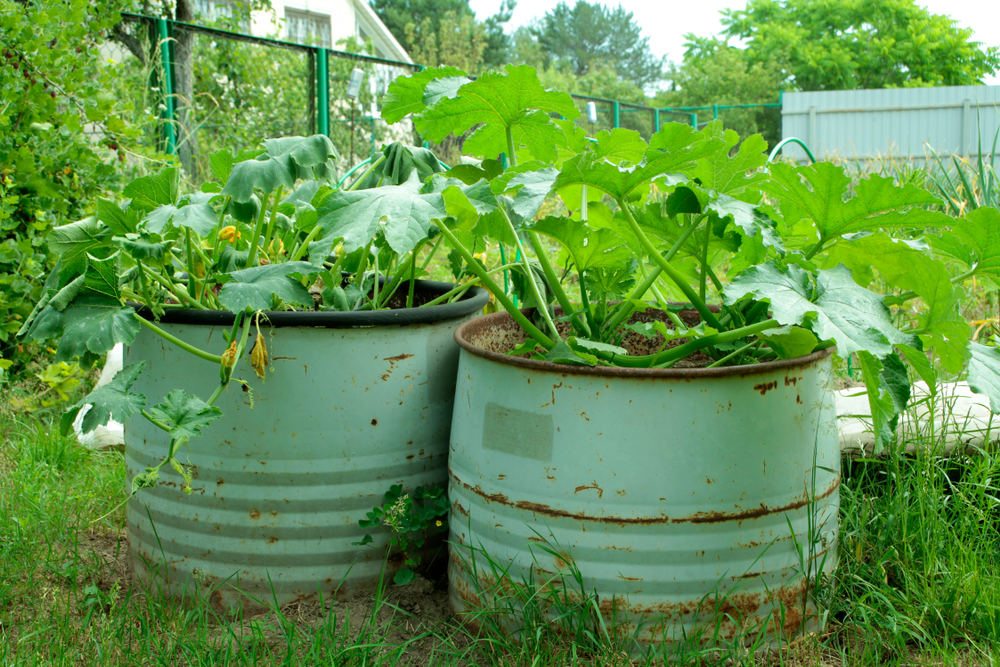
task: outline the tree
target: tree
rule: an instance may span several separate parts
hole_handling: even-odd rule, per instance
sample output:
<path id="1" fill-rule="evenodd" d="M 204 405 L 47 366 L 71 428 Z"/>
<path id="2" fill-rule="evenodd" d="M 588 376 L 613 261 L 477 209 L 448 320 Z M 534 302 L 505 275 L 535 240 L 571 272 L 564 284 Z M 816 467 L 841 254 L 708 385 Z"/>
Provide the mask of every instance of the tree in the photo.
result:
<path id="1" fill-rule="evenodd" d="M 486 29 L 484 24 L 477 22 L 471 14 L 458 15 L 455 11 L 449 11 L 439 18 L 437 30 L 431 17 L 425 18 L 420 25 L 412 23 L 406 24 L 405 43 L 412 60 L 427 66 L 435 67 L 445 65 L 456 67 L 467 72 L 478 72 L 483 64 L 483 55 L 487 45 Z"/>
<path id="2" fill-rule="evenodd" d="M 508 62 L 510 53 L 510 38 L 504 33 L 504 25 L 510 20 L 517 0 L 503 0 L 498 12 L 484 21 L 477 21 L 468 0 L 369 0 L 371 6 L 382 21 L 400 43 L 406 45 L 411 57 L 418 63 L 429 65 L 440 64 L 445 61 L 422 61 L 416 56 L 410 40 L 414 40 L 416 54 L 425 54 L 429 50 L 421 42 L 431 36 L 439 45 L 442 40 L 453 41 L 450 36 L 444 37 L 441 24 L 445 21 L 452 27 L 459 26 L 459 33 L 468 34 L 470 30 L 479 35 L 478 39 L 484 43 L 478 58 L 479 63 L 488 67 L 498 67 Z M 463 28 L 465 16 L 473 22 L 473 28 Z M 465 60 L 472 54 L 465 54 Z"/>
<path id="3" fill-rule="evenodd" d="M 120 93 L 120 82 L 102 50 L 106 37 L 127 7 L 125 0 L 0 0 L 0 243 L 0 381 L 7 371 L 17 374 L 39 351 L 34 345 L 17 345 L 14 336 L 42 294 L 42 285 L 55 260 L 45 240 L 51 229 L 93 214 L 99 196 L 120 185 L 120 166 L 129 154 L 135 154 L 140 131 L 128 123 L 130 112 Z"/>
<path id="4" fill-rule="evenodd" d="M 547 64 L 569 64 L 576 75 L 583 76 L 596 62 L 611 63 L 619 77 L 632 82 L 638 88 L 645 89 L 661 80 L 663 72 L 663 59 L 655 56 L 650 51 L 649 38 L 641 36 L 641 29 L 635 21 L 632 14 L 620 6 L 612 11 L 597 2 L 593 4 L 580 0 L 572 8 L 563 1 L 544 16 L 540 24 L 532 31 L 548 58 Z"/>
<path id="5" fill-rule="evenodd" d="M 972 30 L 957 27 L 952 19 L 931 13 L 911 0 L 749 0 L 746 10 L 723 10 L 724 36 L 742 39 L 747 45 L 746 54 L 749 63 L 776 63 L 792 88 L 805 91 L 943 85 L 975 85 L 1000 67 L 1000 50 L 970 41 Z"/>
<path id="6" fill-rule="evenodd" d="M 657 95 L 655 104 L 659 107 L 692 107 L 712 105 L 735 105 L 777 102 L 784 82 L 781 70 L 774 62 L 749 62 L 746 52 L 716 38 L 700 38 L 688 33 L 684 60 L 680 66 L 672 66 L 667 77 L 670 82 L 669 89 Z M 743 137 L 760 132 L 771 145 L 780 140 L 780 115 L 769 109 L 726 109 L 719 115 L 726 127 L 735 130 Z"/>

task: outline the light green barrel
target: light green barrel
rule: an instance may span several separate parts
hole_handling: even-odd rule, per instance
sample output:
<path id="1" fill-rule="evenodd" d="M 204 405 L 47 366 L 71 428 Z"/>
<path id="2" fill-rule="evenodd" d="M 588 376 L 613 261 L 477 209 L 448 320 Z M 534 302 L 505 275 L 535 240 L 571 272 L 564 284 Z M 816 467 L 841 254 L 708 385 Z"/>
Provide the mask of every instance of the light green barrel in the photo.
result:
<path id="1" fill-rule="evenodd" d="M 127 516 L 131 552 L 139 576 L 155 579 L 175 594 L 207 596 L 216 608 L 228 610 L 236 603 L 285 603 L 318 595 L 353 593 L 372 588 L 378 581 L 388 536 L 384 530 L 359 528 L 358 523 L 394 483 L 410 491 L 419 485 L 446 484 L 446 460 L 458 354 L 453 329 L 483 307 L 489 295 L 479 289 L 459 303 L 427 308 L 363 313 L 267 313 L 271 325 L 260 327 L 269 348 L 271 369 L 263 382 L 256 377 L 246 358 L 237 361 L 233 377 L 248 381 L 250 392 L 234 382 L 216 404 L 224 414 L 177 455 L 193 469 L 193 492 L 185 495 L 181 478 L 168 468 L 155 488 L 142 490 L 128 503 Z M 125 364 L 145 360 L 147 368 L 132 388 L 153 404 L 178 387 L 207 399 L 219 382 L 219 368 L 178 349 L 144 328 L 125 352 Z M 228 312 L 168 312 L 160 326 L 180 339 L 219 354 L 226 348 L 222 335 L 234 321 Z M 128 479 L 161 460 L 167 450 L 167 435 L 139 416 L 127 420 L 125 432 Z M 370 531 L 378 548 L 352 546 Z M 438 283 L 423 283 L 432 296 L 451 287 Z M 389 577 L 400 564 L 389 562 Z"/>
<path id="2" fill-rule="evenodd" d="M 771 645 L 787 641 L 822 624 L 810 592 L 817 575 L 831 573 L 836 561 L 840 457 L 830 382 L 831 350 L 792 360 L 729 368 L 659 370 L 573 367 L 503 355 L 522 335 L 505 314 L 480 317 L 462 326 L 455 335 L 461 347 L 449 462 L 451 514 L 450 596 L 456 612 L 492 602 L 484 554 L 476 555 L 478 582 L 468 568 L 474 547 L 508 570 L 511 581 L 547 581 L 576 563 L 586 594 L 595 593 L 606 622 L 617 621 L 619 636 L 634 637 L 635 653 L 652 646 L 669 654 L 680 642 L 701 646 L 753 641 L 761 632 Z"/>

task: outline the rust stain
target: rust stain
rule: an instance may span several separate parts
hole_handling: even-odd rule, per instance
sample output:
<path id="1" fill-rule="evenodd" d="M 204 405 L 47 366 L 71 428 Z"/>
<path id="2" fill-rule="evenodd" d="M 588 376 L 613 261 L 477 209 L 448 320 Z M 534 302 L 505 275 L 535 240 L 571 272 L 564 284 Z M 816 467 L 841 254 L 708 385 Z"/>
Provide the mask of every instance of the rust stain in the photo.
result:
<path id="1" fill-rule="evenodd" d="M 795 386 L 797 382 L 800 378 L 785 376 L 784 379 L 784 383 L 786 387 L 791 386 Z"/>
<path id="2" fill-rule="evenodd" d="M 599 497 L 599 499 L 603 497 L 603 490 L 597 483 L 594 479 L 590 485 L 584 485 L 576 487 L 574 492 L 575 494 L 585 490 L 597 490 Z"/>
<path id="3" fill-rule="evenodd" d="M 384 358 L 384 360 L 389 361 L 391 365 L 398 361 L 400 361 L 411 358 L 415 355 L 412 354 L 402 354 L 391 357 Z"/>
<path id="4" fill-rule="evenodd" d="M 223 479 L 222 478 L 218 478 L 216 483 L 220 486 L 224 484 L 225 483 Z"/>
<path id="5" fill-rule="evenodd" d="M 297 360 L 297 358 L 296 357 L 284 356 L 276 356 L 271 358 L 273 359 L 271 360 Z"/>
<path id="6" fill-rule="evenodd" d="M 796 399 L 796 403 L 798 404 L 802 404 L 801 396 L 797 394 Z"/>
<path id="7" fill-rule="evenodd" d="M 505 480 L 507 476 L 504 474 L 499 474 L 497 478 L 499 482 L 500 481 Z"/>
<path id="8" fill-rule="evenodd" d="M 631 577 L 627 577 L 623 575 L 619 575 L 619 579 L 620 578 L 627 581 L 643 581 L 643 579 L 641 578 Z"/>
<path id="9" fill-rule="evenodd" d="M 544 469 L 546 473 L 546 477 L 551 481 L 556 481 L 556 479 L 551 473 L 551 471 L 556 470 L 558 469 L 555 468 L 545 467 Z"/>
<path id="10" fill-rule="evenodd" d="M 460 514 L 467 517 L 470 516 L 469 511 L 465 508 L 458 502 L 453 502 L 452 507 Z"/>
<path id="11" fill-rule="evenodd" d="M 255 520 L 260 518 L 261 514 L 259 510 L 256 508 L 252 508 L 249 513 L 250 518 Z"/>
<path id="12" fill-rule="evenodd" d="M 371 421 L 371 425 L 373 426 L 377 426 L 378 422 L 376 418 L 373 418 Z"/>
<path id="13" fill-rule="evenodd" d="M 769 391 L 773 389 L 777 388 L 777 381 L 770 381 L 772 382 L 756 384 L 753 388 L 756 392 L 757 390 L 763 396 Z"/>
<path id="14" fill-rule="evenodd" d="M 535 513 L 553 517 L 575 519 L 579 521 L 605 523 L 624 525 L 654 525 L 670 523 L 715 523 L 729 521 L 742 521 L 772 514 L 790 511 L 803 507 L 814 501 L 823 499 L 836 492 L 840 485 L 840 476 L 830 488 L 822 494 L 813 498 L 806 497 L 784 506 L 772 509 L 761 503 L 760 507 L 750 510 L 730 514 L 722 512 L 698 513 L 690 517 L 674 518 L 664 516 L 644 517 L 591 516 L 584 514 L 575 514 L 543 504 L 527 501 L 517 501 L 512 504 L 504 494 L 486 494 L 478 485 L 474 486 L 452 477 L 466 489 L 473 492 L 487 500 Z"/>
<path id="15" fill-rule="evenodd" d="M 270 544 L 273 544 L 279 541 L 279 538 L 273 536 L 269 539 L 268 543 Z"/>

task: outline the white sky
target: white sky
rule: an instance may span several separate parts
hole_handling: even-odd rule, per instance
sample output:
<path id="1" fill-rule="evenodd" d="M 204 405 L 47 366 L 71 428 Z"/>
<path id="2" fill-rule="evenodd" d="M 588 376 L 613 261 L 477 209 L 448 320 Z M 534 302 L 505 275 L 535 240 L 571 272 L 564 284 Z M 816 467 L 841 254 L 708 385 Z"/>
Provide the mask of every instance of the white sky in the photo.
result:
<path id="1" fill-rule="evenodd" d="M 650 37 L 651 50 L 658 55 L 665 55 L 672 61 L 679 62 L 683 56 L 684 34 L 690 32 L 700 36 L 715 34 L 721 29 L 719 11 L 726 8 L 745 9 L 746 0 L 620 0 L 602 0 L 602 4 L 614 7 L 620 4 L 633 13 L 636 21 L 643 27 L 643 35 Z M 974 28 L 974 39 L 988 46 L 1000 46 L 1000 3 L 995 0 L 918 0 L 918 4 L 927 7 L 933 14 L 947 14 L 961 26 Z M 512 19 L 508 26 L 509 30 L 529 23 L 532 19 L 539 18 L 558 4 L 559 0 L 519 0 Z M 496 13 L 502 0 L 470 0 L 471 7 L 480 20 Z M 984 82 L 991 85 L 1000 85 L 1000 77 L 994 76 Z M 572 7 L 576 0 L 565 0 Z"/>

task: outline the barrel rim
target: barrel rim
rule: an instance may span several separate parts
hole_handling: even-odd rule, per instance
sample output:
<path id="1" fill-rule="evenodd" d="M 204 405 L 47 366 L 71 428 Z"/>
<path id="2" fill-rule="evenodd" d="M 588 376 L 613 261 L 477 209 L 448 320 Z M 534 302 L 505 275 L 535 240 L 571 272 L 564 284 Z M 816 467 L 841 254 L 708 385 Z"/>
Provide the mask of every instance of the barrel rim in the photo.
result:
<path id="1" fill-rule="evenodd" d="M 454 340 L 464 351 L 493 362 L 540 372 L 553 372 L 563 374 L 604 377 L 700 379 L 757 375 L 777 371 L 808 366 L 835 353 L 836 347 L 827 348 L 800 357 L 745 365 L 711 368 L 674 368 L 658 369 L 599 366 L 594 367 L 555 363 L 547 361 L 522 358 L 490 351 L 471 343 L 470 338 L 478 331 L 506 320 L 514 322 L 507 312 L 499 312 L 474 318 L 459 326 L 454 333 Z"/>
<path id="2" fill-rule="evenodd" d="M 373 311 L 264 311 L 264 318 L 271 327 L 351 328 L 381 326 L 393 326 L 435 323 L 464 317 L 479 311 L 488 303 L 490 293 L 478 286 L 473 286 L 459 301 L 434 306 Z M 171 309 L 166 310 L 158 319 L 159 323 L 222 326 L 230 326 L 235 322 L 235 315 L 229 310 Z M 422 280 L 416 280 L 415 288 L 439 296 L 455 288 L 453 283 Z M 156 319 L 150 309 L 144 305 L 131 303 L 139 316 L 151 321 Z"/>

